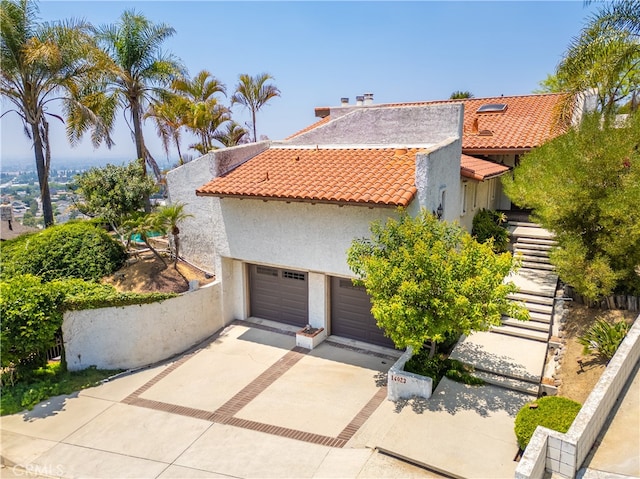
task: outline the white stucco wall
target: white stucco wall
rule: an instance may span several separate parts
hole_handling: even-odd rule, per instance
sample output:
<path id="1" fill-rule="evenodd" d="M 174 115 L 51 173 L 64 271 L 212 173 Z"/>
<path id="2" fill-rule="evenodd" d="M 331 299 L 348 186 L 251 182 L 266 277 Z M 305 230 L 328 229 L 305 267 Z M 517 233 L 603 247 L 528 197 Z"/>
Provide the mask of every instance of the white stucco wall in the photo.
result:
<path id="1" fill-rule="evenodd" d="M 422 208 L 435 212 L 442 202 L 444 210 L 442 219 L 448 221 L 459 221 L 460 170 L 461 144 L 459 137 L 447 139 L 435 145 L 427 152 L 416 155 L 416 186 L 418 190 L 417 196 L 408 211 L 414 215 Z"/>
<path id="2" fill-rule="evenodd" d="M 219 201 L 221 216 L 214 218 L 216 232 L 217 250 L 222 256 L 246 262 L 286 267 L 305 271 L 326 273 L 341 276 L 353 276 L 346 263 L 346 252 L 354 238 L 369 236 L 371 221 L 384 221 L 391 216 L 398 216 L 394 208 L 371 208 L 364 206 L 344 206 L 295 202 L 224 198 Z"/>
<path id="3" fill-rule="evenodd" d="M 501 197 L 500 194 L 500 177 L 492 178 L 482 182 L 471 179 L 467 179 L 461 178 L 460 185 L 460 210 L 466 210 L 459 218 L 459 222 L 467 231 L 471 232 L 473 223 L 473 219 L 478 212 L 482 209 L 495 210 L 500 208 Z M 464 185 L 467 185 L 466 209 L 461 206 L 464 199 Z M 474 200 L 474 191 L 475 193 L 475 203 Z"/>
<path id="4" fill-rule="evenodd" d="M 95 366 L 101 369 L 129 369 L 141 367 L 163 360 L 184 351 L 212 335 L 226 324 L 221 313 L 221 282 L 217 281 L 202 288 L 162 302 L 142 305 L 65 312 L 62 327 L 67 364 L 69 369 L 73 371 Z"/>
<path id="5" fill-rule="evenodd" d="M 185 212 L 194 216 L 184 220 L 180 225 L 180 254 L 206 271 L 217 274 L 217 269 L 214 236 L 214 222 L 212 210 L 214 206 L 214 199 L 209 197 L 196 197 L 196 188 L 203 186 L 215 177 L 226 172 L 263 151 L 269 146 L 270 142 L 260 142 L 214 151 L 172 170 L 167 173 L 167 184 L 170 203 L 180 202 L 185 204 Z"/>
<path id="6" fill-rule="evenodd" d="M 463 110 L 462 104 L 443 104 L 424 106 L 383 107 L 379 106 L 335 108 L 331 110 L 332 120 L 309 131 L 284 142 L 293 145 L 324 144 L 366 144 L 373 145 L 396 144 L 433 144 L 451 137 L 461 137 Z"/>

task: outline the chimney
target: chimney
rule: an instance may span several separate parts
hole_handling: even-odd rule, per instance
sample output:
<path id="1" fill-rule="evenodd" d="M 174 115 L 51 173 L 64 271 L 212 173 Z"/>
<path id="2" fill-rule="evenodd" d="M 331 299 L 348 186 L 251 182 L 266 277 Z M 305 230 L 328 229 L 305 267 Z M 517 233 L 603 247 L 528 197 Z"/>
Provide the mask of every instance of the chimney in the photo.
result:
<path id="1" fill-rule="evenodd" d="M 356 96 L 356 106 L 363 106 L 364 102 L 364 96 Z"/>
<path id="2" fill-rule="evenodd" d="M 373 103 L 373 93 L 365 93 L 364 96 L 364 105 L 367 106 L 372 105 Z"/>
<path id="3" fill-rule="evenodd" d="M 342 97 L 341 100 L 341 106 L 348 106 L 349 102 L 349 98 L 347 97 Z"/>

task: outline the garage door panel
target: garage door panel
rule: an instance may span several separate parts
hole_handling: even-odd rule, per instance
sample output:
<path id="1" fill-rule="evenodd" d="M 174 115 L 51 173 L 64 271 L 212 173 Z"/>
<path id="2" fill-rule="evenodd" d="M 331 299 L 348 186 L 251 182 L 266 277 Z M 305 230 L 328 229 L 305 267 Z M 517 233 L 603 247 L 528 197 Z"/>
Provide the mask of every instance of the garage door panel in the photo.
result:
<path id="1" fill-rule="evenodd" d="M 255 265 L 250 265 L 250 314 L 253 316 L 299 326 L 305 326 L 308 322 L 308 289 L 307 272 L 302 272 Z"/>
<path id="2" fill-rule="evenodd" d="M 332 334 L 387 347 L 395 347 L 392 341 L 384 335 L 383 331 L 378 327 L 370 311 L 371 307 L 370 299 L 363 287 L 354 286 L 351 280 L 342 278 L 332 277 L 331 282 L 331 330 Z"/>

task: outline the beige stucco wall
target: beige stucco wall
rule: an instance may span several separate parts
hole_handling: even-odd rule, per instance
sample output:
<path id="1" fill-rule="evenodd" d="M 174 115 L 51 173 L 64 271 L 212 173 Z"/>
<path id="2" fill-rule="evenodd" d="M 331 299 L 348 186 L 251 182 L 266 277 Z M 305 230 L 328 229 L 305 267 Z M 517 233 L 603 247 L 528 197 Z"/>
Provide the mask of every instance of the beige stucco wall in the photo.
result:
<path id="1" fill-rule="evenodd" d="M 198 290 L 164 301 L 150 304 L 76 311 L 69 311 L 64 314 L 62 329 L 68 369 L 73 371 L 95 366 L 100 369 L 129 369 L 142 367 L 168 358 L 184 351 L 212 335 L 225 325 L 221 311 L 221 282 L 217 281 Z"/>

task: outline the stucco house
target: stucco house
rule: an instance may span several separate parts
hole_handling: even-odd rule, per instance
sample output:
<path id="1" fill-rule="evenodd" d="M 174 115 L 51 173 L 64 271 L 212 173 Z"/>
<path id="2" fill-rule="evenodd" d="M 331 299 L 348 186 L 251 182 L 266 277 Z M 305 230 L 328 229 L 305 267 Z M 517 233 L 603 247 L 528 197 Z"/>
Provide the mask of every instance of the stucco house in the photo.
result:
<path id="1" fill-rule="evenodd" d="M 553 109 L 560 99 L 560 95 L 539 95 L 401 104 L 374 104 L 372 95 L 358 98 L 355 105 L 344 101 L 337 107 L 315 109 L 320 121 L 282 141 L 266 141 L 212 152 L 174 170 L 166 175 L 171 202 L 182 201 L 193 216 L 181 226 L 183 256 L 219 277 L 223 287 L 222 315 L 226 321 L 256 317 L 299 326 L 323 327 L 331 335 L 383 346 L 394 346 L 375 325 L 366 291 L 351 284 L 352 273 L 346 264 L 346 252 L 354 238 L 369 236 L 370 222 L 395 216 L 399 206 L 416 215 L 423 207 L 447 221 L 457 221 L 469 230 L 474 215 L 480 208 L 504 209 L 510 206 L 501 191 L 499 177 L 509 171 L 521 154 L 558 134 L 552 128 Z"/>

